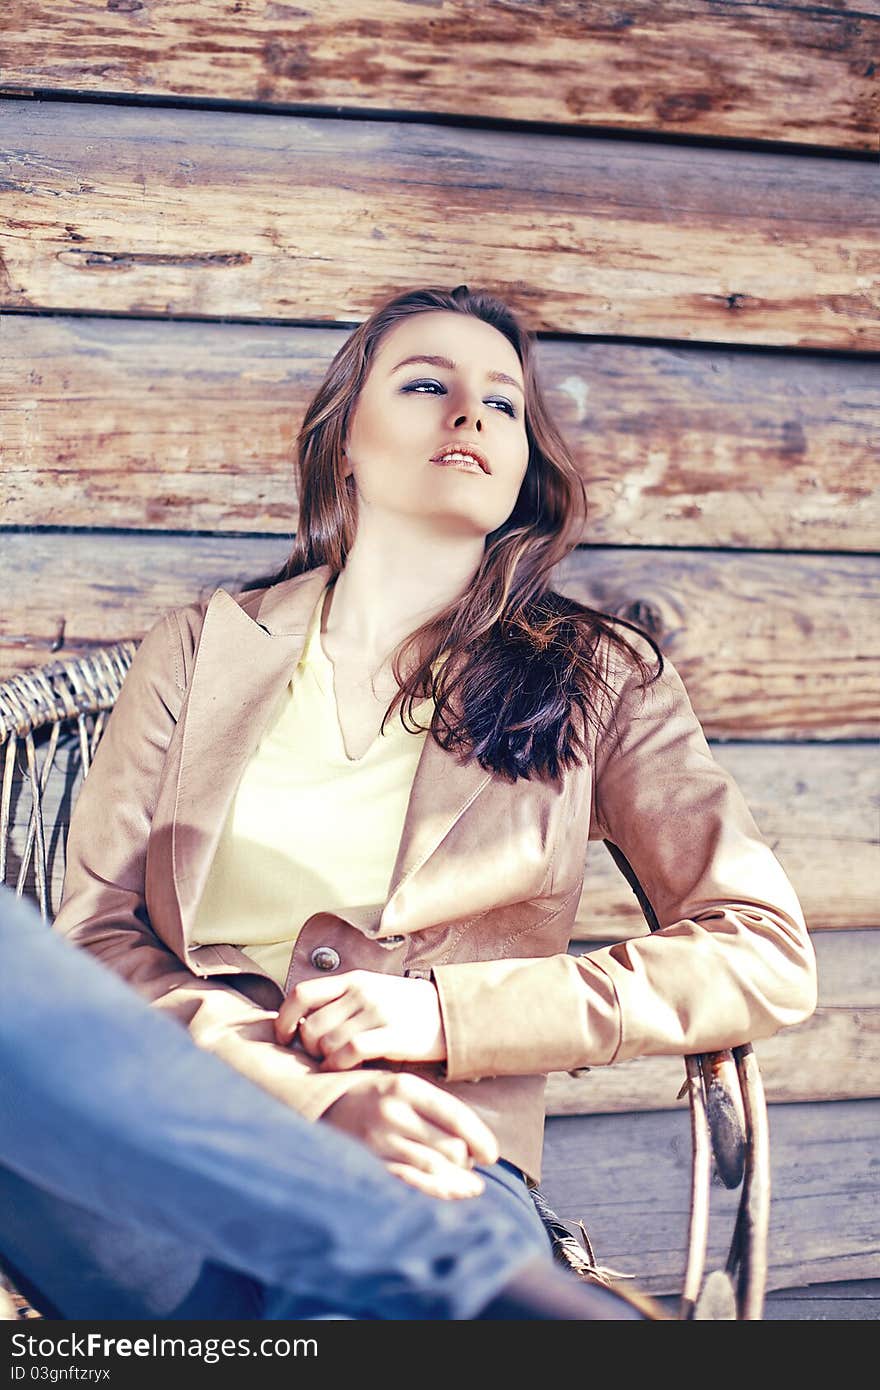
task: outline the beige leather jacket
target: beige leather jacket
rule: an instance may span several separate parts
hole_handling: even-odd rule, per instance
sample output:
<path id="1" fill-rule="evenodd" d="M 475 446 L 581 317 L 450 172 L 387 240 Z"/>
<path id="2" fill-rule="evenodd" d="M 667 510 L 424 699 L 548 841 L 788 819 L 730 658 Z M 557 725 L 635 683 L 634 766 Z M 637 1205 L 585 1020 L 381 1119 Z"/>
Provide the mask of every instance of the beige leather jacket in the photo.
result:
<path id="1" fill-rule="evenodd" d="M 616 655 L 606 665 L 617 695 L 617 730 L 592 742 L 592 757 L 556 782 L 507 782 L 456 758 L 427 738 L 418 764 L 387 901 L 384 906 L 310 916 L 297 939 L 289 983 L 318 974 L 311 957 L 319 945 L 337 949 L 341 971 L 358 968 L 433 977 L 439 992 L 449 1054 L 445 1068 L 414 1068 L 472 1104 L 498 1136 L 501 1154 L 536 1178 L 540 1175 L 545 1074 L 650 1054 L 684 1054 L 736 1045 L 805 1019 L 816 1006 L 815 959 L 796 894 L 729 774 L 713 758 L 680 679 L 668 659 L 663 677 L 645 692 Z M 351 1085 L 352 1073 L 323 1073 L 303 1051 L 275 1044 L 272 1023 L 282 992 L 239 948 L 189 945 L 193 920 L 224 819 L 240 777 L 298 661 L 310 616 L 331 572 L 325 565 L 272 588 L 235 596 L 218 589 L 209 601 L 167 613 L 141 643 L 73 813 L 58 929 L 114 969 L 153 1004 L 185 1023 L 195 1041 L 310 1118 L 316 1118 Z M 566 954 L 582 889 L 587 838 L 608 838 L 629 861 L 662 927 L 658 933 L 578 956 Z"/>

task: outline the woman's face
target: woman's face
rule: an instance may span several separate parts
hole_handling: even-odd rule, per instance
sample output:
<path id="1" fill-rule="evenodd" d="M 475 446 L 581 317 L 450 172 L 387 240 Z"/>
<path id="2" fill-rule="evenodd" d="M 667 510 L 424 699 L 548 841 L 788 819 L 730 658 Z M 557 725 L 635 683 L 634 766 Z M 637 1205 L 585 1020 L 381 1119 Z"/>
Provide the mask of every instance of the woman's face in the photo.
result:
<path id="1" fill-rule="evenodd" d="M 523 371 L 514 348 L 497 329 L 477 318 L 449 311 L 426 311 L 402 320 L 385 335 L 376 352 L 352 415 L 347 443 L 347 471 L 355 476 L 360 501 L 370 508 L 428 520 L 447 534 L 485 535 L 499 527 L 512 513 L 527 467 L 529 450 L 525 424 Z M 437 461 L 437 455 L 471 447 L 482 456 L 482 467 L 475 458 L 444 464 Z"/>

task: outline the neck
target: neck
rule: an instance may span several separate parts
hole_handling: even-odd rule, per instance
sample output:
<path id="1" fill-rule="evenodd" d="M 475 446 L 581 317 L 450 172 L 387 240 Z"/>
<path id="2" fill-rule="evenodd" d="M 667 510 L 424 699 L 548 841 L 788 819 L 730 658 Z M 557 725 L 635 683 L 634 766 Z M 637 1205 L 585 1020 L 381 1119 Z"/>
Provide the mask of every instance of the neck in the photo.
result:
<path id="1" fill-rule="evenodd" d="M 344 567 L 326 600 L 321 630 L 338 650 L 357 651 L 365 664 L 375 664 L 395 649 L 403 640 L 465 592 L 479 566 L 485 545 L 483 536 L 427 538 L 398 526 L 391 537 L 361 525 Z"/>

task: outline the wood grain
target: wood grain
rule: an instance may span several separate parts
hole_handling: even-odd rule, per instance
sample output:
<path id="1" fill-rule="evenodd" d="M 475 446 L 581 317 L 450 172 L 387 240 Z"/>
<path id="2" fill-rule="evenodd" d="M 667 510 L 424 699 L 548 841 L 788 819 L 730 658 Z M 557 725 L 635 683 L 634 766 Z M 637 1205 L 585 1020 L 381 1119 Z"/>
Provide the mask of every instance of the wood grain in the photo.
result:
<path id="1" fill-rule="evenodd" d="M 709 736 L 748 739 L 868 738 L 877 730 L 875 599 L 880 581 L 880 561 L 868 556 L 816 556 L 684 551 L 579 549 L 558 569 L 558 588 L 605 611 L 632 616 L 657 635 L 687 684 L 694 707 Z M 62 632 L 65 655 L 124 638 L 139 638 L 164 609 L 207 595 L 219 585 L 232 591 L 281 564 L 290 547 L 282 537 L 265 540 L 182 536 L 59 534 L 4 533 L 2 567 L 5 602 L 0 615 L 0 676 L 49 660 Z"/>
<path id="2" fill-rule="evenodd" d="M 443 0 L 428 7 L 390 0 L 365 6 L 357 0 L 322 0 L 319 4 L 260 4 L 252 0 L 221 6 L 166 0 L 69 6 L 61 0 L 6 0 L 4 86 L 89 93 L 154 95 L 414 112 L 827 145 L 849 150 L 877 150 L 878 117 L 876 67 L 880 46 L 878 17 L 869 4 L 839 2 L 820 7 L 792 3 L 717 5 L 708 0 L 656 0 L 647 8 L 537 0 L 511 4 Z"/>
<path id="3" fill-rule="evenodd" d="M 684 1112 L 557 1118 L 548 1121 L 542 1186 L 560 1216 L 584 1220 L 601 1263 L 637 1275 L 639 1284 L 656 1293 L 678 1291 L 685 1260 L 690 1154 L 688 1119 Z M 769 1288 L 789 1288 L 817 1281 L 876 1278 L 878 1267 L 875 1161 L 880 1102 L 872 1100 L 770 1106 L 772 1197 L 769 1248 Z M 708 1270 L 724 1266 L 737 1195 L 712 1184 L 712 1203 L 717 1207 L 711 1223 Z"/>
<path id="4" fill-rule="evenodd" d="M 138 641 L 166 609 L 208 597 L 217 586 L 233 592 L 243 588 L 249 579 L 282 564 L 290 548 L 290 537 L 267 540 L 196 536 L 71 534 L 34 532 L 0 534 L 5 605 L 0 610 L 0 679 L 14 670 L 51 661 L 58 650 L 68 657 L 127 637 Z"/>
<path id="5" fill-rule="evenodd" d="M 854 1007 L 846 1009 L 819 1008 L 809 1021 L 754 1045 L 769 1103 L 819 1102 L 880 1097 L 880 1010 Z M 604 1069 L 597 1068 L 577 1079 L 566 1073 L 551 1075 L 547 1090 L 547 1114 L 574 1115 L 674 1109 L 685 1075 L 682 1058 L 638 1058 Z M 872 947 L 874 969 L 880 945 L 875 939 Z M 677 1104 L 687 1109 L 686 1099 Z"/>
<path id="6" fill-rule="evenodd" d="M 877 1321 L 880 1317 L 880 1280 L 863 1280 L 811 1285 L 805 1288 L 776 1291 L 770 1294 L 765 1303 L 764 1320 L 834 1320 L 866 1320 Z"/>
<path id="7" fill-rule="evenodd" d="M 539 134 L 230 112 L 6 100 L 0 107 L 0 139 L 8 150 L 0 303 L 6 307 L 165 316 L 341 322 L 360 320 L 392 291 L 427 283 L 483 285 L 506 296 L 533 328 L 553 332 L 857 350 L 880 350 L 879 255 L 880 188 L 873 165 L 865 162 Z"/>
<path id="8" fill-rule="evenodd" d="M 571 554 L 558 571 L 558 589 L 601 610 L 631 618 L 655 635 L 682 675 L 699 718 L 716 738 L 870 737 L 876 721 L 876 683 L 870 595 L 880 581 L 880 563 L 872 557 L 782 555 L 754 553 L 603 549 L 580 548 Z"/>
<path id="9" fill-rule="evenodd" d="M 342 329 L 22 315 L 7 319 L 0 347 L 0 510 L 5 526 L 55 525 L 282 534 L 297 526 L 298 508 L 292 460 L 302 414 L 348 331 Z M 871 361 L 712 348 L 540 341 L 537 359 L 550 404 L 587 484 L 591 512 L 582 540 L 601 544 L 849 551 L 875 549 L 880 526 L 876 460 L 880 444 L 880 364 Z"/>

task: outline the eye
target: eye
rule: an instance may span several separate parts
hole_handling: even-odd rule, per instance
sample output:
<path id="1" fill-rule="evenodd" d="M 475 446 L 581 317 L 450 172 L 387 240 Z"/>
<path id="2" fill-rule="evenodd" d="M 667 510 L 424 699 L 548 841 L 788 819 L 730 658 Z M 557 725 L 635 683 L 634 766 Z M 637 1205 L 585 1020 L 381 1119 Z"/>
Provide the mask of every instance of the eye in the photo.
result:
<path id="1" fill-rule="evenodd" d="M 424 379 L 409 384 L 400 389 L 406 394 L 428 392 L 432 394 L 445 393 L 446 389 L 441 382 L 431 379 Z M 512 418 L 517 418 L 514 404 L 505 398 L 495 397 L 487 399 L 486 403 L 497 407 L 500 406 L 503 412 L 508 414 Z"/>
<path id="2" fill-rule="evenodd" d="M 425 388 L 437 388 L 440 392 L 445 390 L 441 383 L 433 380 L 421 380 L 410 384 L 402 388 L 402 393 L 411 393 L 420 392 Z"/>

